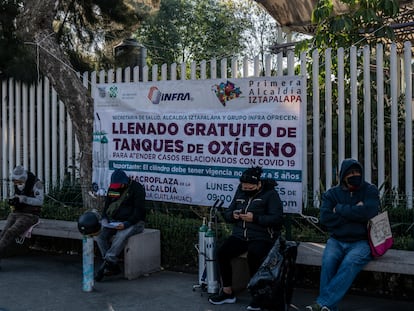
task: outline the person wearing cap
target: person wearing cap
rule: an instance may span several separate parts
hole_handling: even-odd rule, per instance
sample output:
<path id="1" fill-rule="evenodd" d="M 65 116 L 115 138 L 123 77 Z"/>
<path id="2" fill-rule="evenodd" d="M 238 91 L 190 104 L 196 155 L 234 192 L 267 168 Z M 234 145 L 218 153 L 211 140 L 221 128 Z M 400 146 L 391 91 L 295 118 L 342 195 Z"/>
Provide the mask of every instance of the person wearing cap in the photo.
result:
<path id="1" fill-rule="evenodd" d="M 362 164 L 355 159 L 349 158 L 342 161 L 339 176 L 339 184 L 331 188 L 322 195 L 322 202 L 320 210 L 320 223 L 326 228 L 330 235 L 323 254 L 320 279 L 320 291 L 315 303 L 305 308 L 310 311 L 338 311 L 338 304 L 343 298 L 358 274 L 369 261 L 373 259 L 368 241 L 368 235 L 367 226 L 368 220 L 378 214 L 380 207 L 380 199 L 379 192 L 376 186 L 364 180 Z"/>
<path id="2" fill-rule="evenodd" d="M 244 171 L 240 179 L 240 183 L 229 207 L 224 213 L 224 219 L 229 223 L 233 224 L 232 234 L 228 237 L 218 249 L 217 254 L 217 260 L 221 277 L 222 288 L 218 294 L 209 297 L 209 302 L 216 305 L 227 303 L 236 303 L 236 298 L 232 289 L 232 268 L 231 263 L 232 259 L 241 255 L 246 252 L 250 275 L 253 276 L 257 271 L 272 247 L 275 241 L 279 237 L 283 222 L 283 206 L 278 193 L 275 189 L 277 184 L 274 179 L 261 179 L 262 167 L 253 167 Z M 261 310 L 253 299 L 246 309 L 251 310 Z"/>
<path id="3" fill-rule="evenodd" d="M 8 200 L 11 210 L 7 218 L 6 224 L 0 236 L 0 259 L 4 257 L 7 249 L 15 240 L 25 234 L 25 232 L 38 222 L 44 199 L 44 187 L 42 182 L 32 173 L 28 171 L 23 167 L 19 165 L 14 168 L 12 172 L 11 177 L 14 187 L 14 196 Z"/>
<path id="4" fill-rule="evenodd" d="M 143 232 L 145 224 L 146 213 L 145 206 L 145 188 L 138 182 L 130 179 L 123 170 L 117 169 L 111 174 L 111 182 L 107 194 L 103 211 L 102 210 L 101 221 L 102 228 L 97 238 L 97 244 L 103 258 L 103 262 L 95 276 L 95 280 L 99 282 L 106 276 L 115 275 L 121 272 L 118 262 L 118 257 L 123 250 L 130 236 Z"/>

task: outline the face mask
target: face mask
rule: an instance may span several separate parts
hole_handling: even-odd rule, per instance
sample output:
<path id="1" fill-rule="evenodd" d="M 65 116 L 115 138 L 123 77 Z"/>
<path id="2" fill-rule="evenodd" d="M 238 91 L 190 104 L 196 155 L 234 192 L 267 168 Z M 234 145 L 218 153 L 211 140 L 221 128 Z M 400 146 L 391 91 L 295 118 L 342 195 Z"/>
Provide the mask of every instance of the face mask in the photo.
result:
<path id="1" fill-rule="evenodd" d="M 353 175 L 355 176 L 351 176 L 347 178 L 347 183 L 352 186 L 360 186 L 362 180 L 362 176 L 361 175 L 357 176 L 359 175 Z"/>
<path id="2" fill-rule="evenodd" d="M 121 196 L 121 192 L 118 190 L 109 189 L 108 192 L 108 197 L 112 198 L 113 199 L 117 199 Z"/>
<path id="3" fill-rule="evenodd" d="M 243 191 L 246 195 L 250 196 L 250 197 L 255 195 L 258 191 L 257 189 L 253 190 L 243 190 Z"/>
<path id="4" fill-rule="evenodd" d="M 362 180 L 362 176 L 360 175 L 355 175 L 348 177 L 346 181 L 348 186 L 351 191 L 357 190 L 361 185 Z"/>
<path id="5" fill-rule="evenodd" d="M 18 184 L 20 185 L 16 185 L 17 189 L 21 191 L 24 190 L 25 186 L 25 184 Z"/>

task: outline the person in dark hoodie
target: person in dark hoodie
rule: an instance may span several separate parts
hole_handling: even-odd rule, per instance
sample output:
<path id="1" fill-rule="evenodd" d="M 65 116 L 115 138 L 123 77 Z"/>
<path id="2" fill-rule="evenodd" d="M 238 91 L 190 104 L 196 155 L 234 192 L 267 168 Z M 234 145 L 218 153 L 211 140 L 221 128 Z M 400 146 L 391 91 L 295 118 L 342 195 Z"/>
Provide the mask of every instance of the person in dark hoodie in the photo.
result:
<path id="1" fill-rule="evenodd" d="M 9 199 L 9 203 L 11 210 L 7 218 L 6 224 L 0 235 L 0 258 L 4 257 L 7 248 L 18 238 L 22 236 L 34 225 L 39 222 L 39 217 L 44 199 L 44 188 L 43 184 L 33 173 L 28 171 L 22 166 L 18 165 L 12 170 L 11 178 L 14 185 L 14 194 L 13 198 Z"/>
<path id="2" fill-rule="evenodd" d="M 283 224 L 283 206 L 278 193 L 275 189 L 276 181 L 269 179 L 261 179 L 262 167 L 253 167 L 244 171 L 240 179 L 240 183 L 233 199 L 229 207 L 224 214 L 225 221 L 233 224 L 233 228 L 231 236 L 224 241 L 217 251 L 217 258 L 219 269 L 221 276 L 222 287 L 219 293 L 209 297 L 209 302 L 216 305 L 227 303 L 235 303 L 236 299 L 232 290 L 232 271 L 231 260 L 246 252 L 250 275 L 253 276 L 257 271 L 278 237 Z M 247 308 L 249 310 L 261 310 L 253 299 Z"/>
<path id="3" fill-rule="evenodd" d="M 118 263 L 118 256 L 123 250 L 130 236 L 143 232 L 145 224 L 146 213 L 145 206 L 145 188 L 139 183 L 129 179 L 124 171 L 117 169 L 111 174 L 111 180 L 102 214 L 101 224 L 102 228 L 97 238 L 97 243 L 104 261 L 98 270 L 95 276 L 95 281 L 101 281 L 104 276 L 109 276 L 119 274 L 121 270 Z"/>
<path id="4" fill-rule="evenodd" d="M 322 204 L 320 210 L 320 224 L 325 226 L 330 235 L 323 254 L 320 279 L 320 291 L 315 303 L 306 307 L 306 310 L 315 311 L 338 311 L 337 305 L 343 298 L 358 274 L 372 258 L 368 241 L 367 223 L 369 219 L 378 214 L 380 207 L 379 191 L 376 186 L 364 180 L 363 167 L 357 160 L 349 158 L 342 161 L 339 177 L 340 183 L 324 193 L 322 197 Z"/>

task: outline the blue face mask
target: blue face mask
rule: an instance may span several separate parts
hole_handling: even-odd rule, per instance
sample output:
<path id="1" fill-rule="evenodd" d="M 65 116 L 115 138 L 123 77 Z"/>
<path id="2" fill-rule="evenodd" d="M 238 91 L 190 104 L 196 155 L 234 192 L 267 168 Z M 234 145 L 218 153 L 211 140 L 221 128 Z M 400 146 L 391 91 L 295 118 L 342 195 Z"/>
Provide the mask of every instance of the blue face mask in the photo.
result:
<path id="1" fill-rule="evenodd" d="M 361 175 L 357 176 L 359 175 L 354 175 L 347 178 L 347 184 L 351 186 L 360 186 L 362 181 L 362 177 Z"/>

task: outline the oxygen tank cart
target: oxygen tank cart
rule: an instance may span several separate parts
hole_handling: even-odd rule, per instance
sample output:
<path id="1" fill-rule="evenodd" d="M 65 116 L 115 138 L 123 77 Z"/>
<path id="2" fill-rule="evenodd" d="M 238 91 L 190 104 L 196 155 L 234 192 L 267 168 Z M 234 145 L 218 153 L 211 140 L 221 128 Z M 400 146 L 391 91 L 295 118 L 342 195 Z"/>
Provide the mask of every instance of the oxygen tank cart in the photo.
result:
<path id="1" fill-rule="evenodd" d="M 217 271 L 215 251 L 215 241 L 216 235 L 212 228 L 212 222 L 209 222 L 208 230 L 207 231 L 205 237 L 206 268 L 207 280 L 207 293 L 212 294 L 219 292 L 219 284 L 218 280 Z"/>
<path id="2" fill-rule="evenodd" d="M 216 260 L 215 253 L 216 242 L 217 220 L 216 214 L 218 209 L 222 206 L 224 202 L 218 199 L 211 208 L 210 211 L 210 219 L 207 227 L 206 222 L 204 217 L 203 223 L 199 229 L 199 241 L 198 245 L 199 263 L 199 283 L 193 286 L 193 291 L 197 288 L 204 290 L 207 288 L 207 293 L 217 293 L 219 289 L 219 286 Z M 213 229 L 213 222 L 215 225 L 215 232 Z"/>

